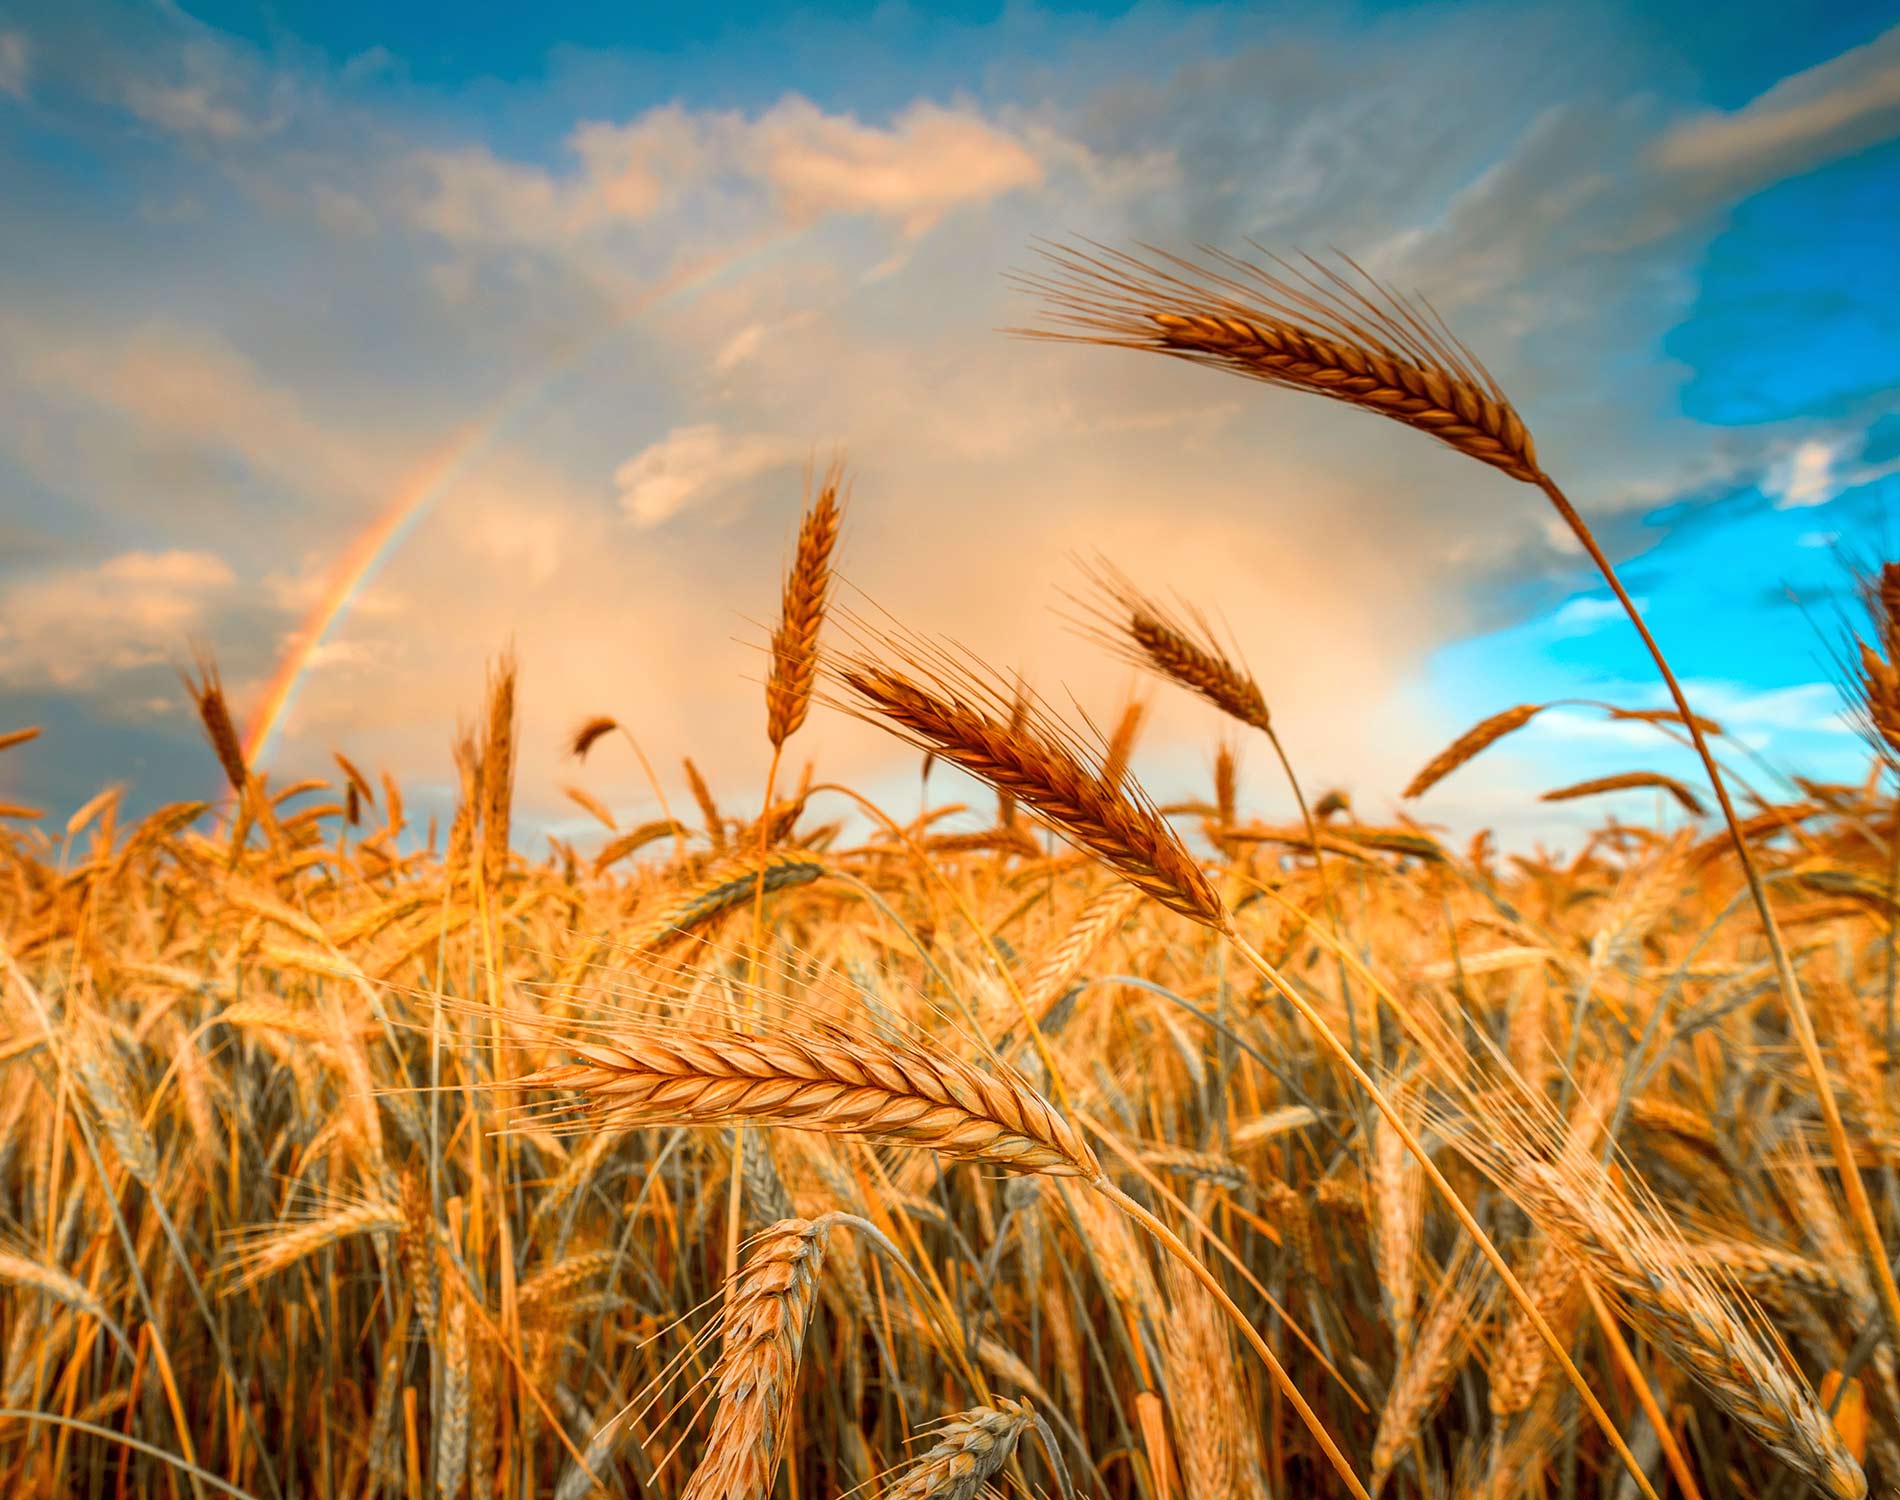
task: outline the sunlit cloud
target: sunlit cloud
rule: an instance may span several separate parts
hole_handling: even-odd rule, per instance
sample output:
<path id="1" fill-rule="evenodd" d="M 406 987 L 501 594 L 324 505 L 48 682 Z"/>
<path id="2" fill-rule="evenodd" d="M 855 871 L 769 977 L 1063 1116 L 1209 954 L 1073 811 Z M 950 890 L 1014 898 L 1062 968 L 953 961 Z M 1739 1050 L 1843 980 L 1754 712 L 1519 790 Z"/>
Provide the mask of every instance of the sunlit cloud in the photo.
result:
<path id="1" fill-rule="evenodd" d="M 1700 112 L 1672 126 L 1657 142 L 1653 158 L 1666 170 L 1731 175 L 1787 172 L 1888 139 L 1900 125 L 1900 26 L 1868 43 L 1784 79 L 1737 110 Z"/>
<path id="2" fill-rule="evenodd" d="M 213 607 L 232 592 L 236 577 L 225 560 L 208 552 L 124 552 L 92 567 L 57 569 L 19 578 L 0 588 L 0 680 L 15 685 L 49 685 L 69 691 L 109 686 L 114 677 L 140 667 L 183 658 L 186 643 L 208 623 Z"/>
<path id="3" fill-rule="evenodd" d="M 1529 11 L 1509 21 L 1452 6 L 1426 34 L 1394 18 L 1352 27 L 1239 15 L 1221 46 L 1172 11 L 1082 25 L 1041 17 L 1038 62 L 916 72 L 916 87 L 762 72 L 721 82 L 714 49 L 658 89 L 610 52 L 479 88 L 416 81 L 393 50 L 265 49 L 162 15 L 102 54 L 55 25 L 0 33 L 0 83 L 56 153 L 83 137 L 115 191 L 35 217 L 30 250 L 0 258 L 0 449 L 7 461 L 6 682 L 37 681 L 19 641 L 57 631 L 86 590 L 123 590 L 137 624 L 76 634 L 69 690 L 105 712 L 114 674 L 166 671 L 196 636 L 217 650 L 242 708 L 336 586 L 336 566 L 443 452 L 460 453 L 343 604 L 269 753 L 287 775 L 345 738 L 405 774 L 442 778 L 448 730 L 479 696 L 484 660 L 512 638 L 524 656 L 523 816 L 556 809 L 557 727 L 588 711 L 637 712 L 661 760 L 690 751 L 716 784 L 749 789 L 760 775 L 758 619 L 769 613 L 809 467 L 842 453 L 855 478 L 843 571 L 865 598 L 1107 715 L 1132 684 L 1053 613 L 1073 552 L 1098 545 L 1157 588 L 1181 587 L 1229 619 L 1301 764 L 1378 816 L 1422 758 L 1473 718 L 1558 683 L 1628 682 L 1632 636 L 1543 499 L 1387 423 L 1159 359 L 1009 339 L 1035 305 L 1004 282 L 1041 235 L 1292 252 L 1332 244 L 1432 300 L 1511 392 L 1550 464 L 1621 563 L 1749 505 L 1806 516 L 1778 546 L 1819 560 L 1797 537 L 1846 535 L 1893 463 L 1859 456 L 1876 403 L 1716 429 L 1683 412 L 1684 369 L 1656 350 L 1696 305 L 1700 264 L 1741 196 L 1896 133 L 1885 98 L 1892 34 L 1707 103 L 1654 45 Z M 1435 797 L 1432 816 L 1571 828 L 1576 809 L 1524 812 L 1561 745 L 1556 719 L 1478 783 Z M 1684 585 L 1733 583 L 1725 650 L 1743 653 L 1779 580 L 1766 552 L 1631 582 L 1665 616 Z M 1217 723 L 1164 695 L 1142 752 L 1144 776 L 1200 792 Z M 815 715 L 808 746 L 839 773 L 890 771 L 890 747 Z M 1411 696 L 1438 650 L 1498 638 L 1450 701 Z M 218 558 L 228 578 L 108 576 L 120 558 Z M 608 760 L 589 773 L 632 804 L 646 794 Z M 1772 693 L 1813 675 L 1778 661 L 1753 688 Z M 1556 56 L 1567 67 L 1498 74 L 1498 59 Z M 1812 734 L 1806 708 L 1748 733 Z M 1666 632 L 1697 645 L 1716 603 Z M 1248 770 L 1257 796 L 1285 797 L 1266 764 Z M 899 38 L 935 23 L 889 17 Z"/>
<path id="4" fill-rule="evenodd" d="M 653 527 L 736 486 L 794 461 L 800 447 L 788 440 L 757 433 L 726 434 L 714 423 L 673 429 L 666 437 L 635 454 L 616 469 L 614 477 L 621 509 L 640 527 Z"/>

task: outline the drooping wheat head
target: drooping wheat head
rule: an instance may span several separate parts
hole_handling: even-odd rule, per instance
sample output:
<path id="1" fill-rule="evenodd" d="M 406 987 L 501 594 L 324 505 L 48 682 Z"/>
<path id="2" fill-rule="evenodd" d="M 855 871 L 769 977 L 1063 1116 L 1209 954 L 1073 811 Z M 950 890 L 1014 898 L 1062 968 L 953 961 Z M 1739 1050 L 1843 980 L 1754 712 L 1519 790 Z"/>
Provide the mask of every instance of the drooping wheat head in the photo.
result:
<path id="1" fill-rule="evenodd" d="M 1206 616 L 1188 600 L 1169 605 L 1141 591 L 1123 571 L 1099 556 L 1083 566 L 1093 596 L 1087 603 L 1090 635 L 1128 662 L 1194 692 L 1237 721 L 1266 732 L 1271 730 L 1270 714 L 1262 690 L 1250 672 L 1221 643 Z"/>
<path id="2" fill-rule="evenodd" d="M 1146 350 L 1224 369 L 1285 388 L 1323 395 L 1410 426 L 1520 481 L 1535 483 L 1542 477 L 1529 432 L 1499 386 L 1428 305 L 1383 286 L 1348 259 L 1341 270 L 1310 260 L 1305 270 L 1276 259 L 1277 271 L 1208 248 L 1201 263 L 1150 248 L 1150 260 L 1091 243 L 1089 251 L 1066 245 L 1041 245 L 1048 272 L 1015 280 L 1043 299 L 1052 327 L 1026 331 L 1036 336 Z"/>
<path id="3" fill-rule="evenodd" d="M 836 679 L 852 694 L 851 707 L 862 716 L 953 763 L 1014 800 L 1168 908 L 1205 925 L 1219 927 L 1226 919 L 1225 909 L 1203 871 L 1131 778 L 1112 783 L 1103 778 L 1100 763 L 1040 704 L 1030 704 L 1012 728 L 1010 699 L 994 677 L 921 643 L 892 641 L 895 664 L 858 652 L 835 664 Z"/>

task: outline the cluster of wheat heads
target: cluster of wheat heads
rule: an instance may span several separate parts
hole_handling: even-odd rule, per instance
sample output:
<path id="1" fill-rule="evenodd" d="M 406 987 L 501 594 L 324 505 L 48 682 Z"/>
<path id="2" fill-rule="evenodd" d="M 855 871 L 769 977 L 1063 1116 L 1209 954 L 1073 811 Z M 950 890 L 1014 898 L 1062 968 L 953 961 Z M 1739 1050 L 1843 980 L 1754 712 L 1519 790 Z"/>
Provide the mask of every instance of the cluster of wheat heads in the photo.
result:
<path id="1" fill-rule="evenodd" d="M 1672 800 L 1654 828 L 1610 823 L 1565 858 L 1452 847 L 1416 822 L 1362 823 L 1339 795 L 1308 802 L 1255 675 L 1192 599 L 1167 603 L 1106 563 L 1090 565 L 1087 628 L 1116 652 L 1207 704 L 1224 732 L 1207 798 L 1159 808 L 1140 790 L 1137 710 L 1097 740 L 1021 685 L 907 634 L 858 629 L 826 658 L 843 480 L 835 468 L 815 488 L 788 565 L 765 696 L 769 785 L 735 816 L 691 759 L 674 786 L 628 729 L 638 704 L 573 730 L 573 801 L 601 824 L 593 839 L 519 848 L 516 675 L 501 661 L 477 723 L 453 745 L 456 804 L 441 828 L 342 752 L 331 775 L 277 787 L 246 762 L 215 670 L 190 685 L 229 795 L 126 818 L 111 788 L 56 827 L 27 807 L 0 807 L 0 1483 L 6 1494 L 316 1496 L 1241 1496 L 1838 1495 L 1900 1482 L 1900 1391 L 1877 1244 L 1893 1240 L 1896 815 L 1880 784 L 1747 783 L 1726 767 L 1721 727 L 1678 706 L 1599 710 L 1710 751 L 1708 792 L 1641 767 L 1552 797 L 1649 787 Z M 1430 315 L 1346 281 L 1262 284 L 1071 257 L 1064 296 L 1093 295 L 1086 331 L 1353 402 L 1544 489 L 1525 423 Z M 778 763 L 814 703 L 828 697 L 995 790 L 902 813 Z M 1881 769 L 1890 765 L 1900 586 L 1870 575 L 1870 624 L 1842 659 Z M 1267 740 L 1300 816 L 1276 821 L 1240 804 L 1233 766 L 1251 735 Z M 1409 792 L 1421 796 L 1550 705 L 1506 709 L 1428 762 Z M 651 809 L 630 821 L 581 780 L 623 741 L 651 788 Z M 5 756 L 46 753 L 26 730 L 0 735 Z"/>

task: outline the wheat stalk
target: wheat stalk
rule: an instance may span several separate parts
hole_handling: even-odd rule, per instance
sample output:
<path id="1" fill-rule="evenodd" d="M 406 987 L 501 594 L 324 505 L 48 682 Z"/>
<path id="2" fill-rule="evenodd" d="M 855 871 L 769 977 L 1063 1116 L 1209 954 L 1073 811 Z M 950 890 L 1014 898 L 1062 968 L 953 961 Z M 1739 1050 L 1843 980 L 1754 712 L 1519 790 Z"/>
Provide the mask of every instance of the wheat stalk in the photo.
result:
<path id="1" fill-rule="evenodd" d="M 811 883 L 829 872 L 825 860 L 801 849 L 767 851 L 762 859 L 746 856 L 723 860 L 706 873 L 698 883 L 678 895 L 620 941 L 630 951 L 660 950 L 700 929 L 722 915 L 750 904 L 759 891 L 771 892 Z"/>
<path id="2" fill-rule="evenodd" d="M 1541 801 L 1559 802 L 1619 791 L 1652 788 L 1666 792 L 1691 816 L 1702 817 L 1705 810 L 1692 791 L 1679 780 L 1657 772 L 1635 771 L 1586 780 L 1541 793 Z"/>

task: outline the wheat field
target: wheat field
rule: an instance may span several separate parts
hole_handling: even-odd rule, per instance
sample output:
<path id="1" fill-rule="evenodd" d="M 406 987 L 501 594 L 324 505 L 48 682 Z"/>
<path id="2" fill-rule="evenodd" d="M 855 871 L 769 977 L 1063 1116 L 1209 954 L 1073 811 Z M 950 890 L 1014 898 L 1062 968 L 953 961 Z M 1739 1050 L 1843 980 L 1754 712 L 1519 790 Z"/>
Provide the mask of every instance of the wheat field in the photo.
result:
<path id="1" fill-rule="evenodd" d="M 1864 784 L 1771 777 L 1693 707 L 1501 388 L 1428 310 L 1343 270 L 1051 250 L 1046 335 L 1163 353 L 1396 419 L 1521 484 L 1573 529 L 1650 645 L 1673 708 L 1596 705 L 1709 772 L 1697 786 L 1647 768 L 1552 789 L 1552 801 L 1651 788 L 1656 826 L 1609 823 L 1561 860 L 1451 844 L 1430 827 L 1431 790 L 1544 711 L 1535 688 L 1423 765 L 1392 823 L 1366 824 L 1338 794 L 1309 798 L 1261 687 L 1200 602 L 1097 562 L 1084 594 L 1089 639 L 1206 704 L 1215 770 L 1203 800 L 1159 807 L 1140 789 L 1140 707 L 1089 723 L 948 646 L 830 608 L 848 508 L 841 469 L 817 486 L 789 563 L 763 707 L 772 770 L 752 807 L 718 807 L 693 763 L 661 775 L 625 720 L 605 714 L 570 731 L 575 801 L 601 824 L 597 838 L 527 854 L 511 823 L 522 735 L 512 659 L 496 661 L 475 731 L 449 745 L 461 792 L 447 829 L 412 824 L 398 782 L 336 754 L 333 775 L 277 787 L 248 764 L 214 668 L 189 681 L 227 796 L 122 821 L 109 791 L 57 826 L 12 807 L 0 841 L 0 1474 L 7 1495 L 300 1497 L 1179 1497 L 1858 1496 L 1900 1484 L 1894 1091 L 1900 822 L 1884 778 L 1900 748 L 1900 565 L 1873 571 L 1842 681 L 1872 754 Z M 928 811 L 899 816 L 798 762 L 795 737 L 812 711 L 856 713 L 922 756 Z M 585 785 L 607 755 L 639 765 L 663 816 L 628 828 Z M 1270 756 L 1299 816 L 1272 823 L 1236 802 L 1238 756 Z M 8 757 L 52 752 L 25 727 L 0 737 Z M 988 788 L 974 801 L 943 796 L 947 766 Z"/>

